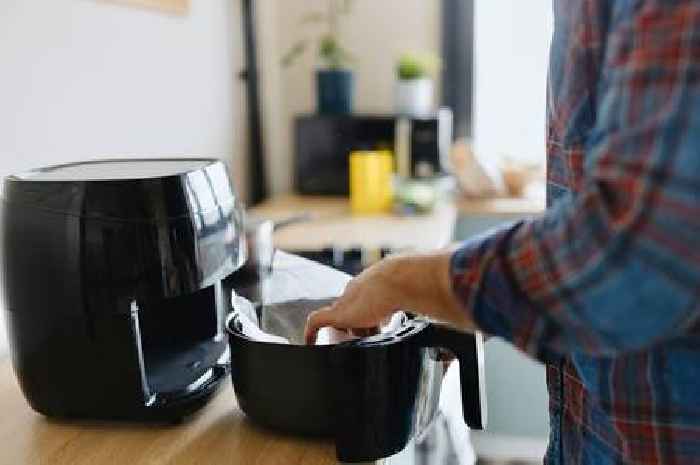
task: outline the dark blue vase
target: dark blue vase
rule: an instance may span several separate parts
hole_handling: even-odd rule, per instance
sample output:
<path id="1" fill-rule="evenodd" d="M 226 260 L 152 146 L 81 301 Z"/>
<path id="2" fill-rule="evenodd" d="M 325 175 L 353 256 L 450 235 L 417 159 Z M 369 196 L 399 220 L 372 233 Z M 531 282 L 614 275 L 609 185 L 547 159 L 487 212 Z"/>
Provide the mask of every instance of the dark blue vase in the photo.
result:
<path id="1" fill-rule="evenodd" d="M 348 70 L 331 69 L 329 70 L 320 70 L 316 72 L 317 94 L 317 109 L 319 114 L 348 114 L 352 112 L 354 92 L 354 76 L 352 72 Z"/>

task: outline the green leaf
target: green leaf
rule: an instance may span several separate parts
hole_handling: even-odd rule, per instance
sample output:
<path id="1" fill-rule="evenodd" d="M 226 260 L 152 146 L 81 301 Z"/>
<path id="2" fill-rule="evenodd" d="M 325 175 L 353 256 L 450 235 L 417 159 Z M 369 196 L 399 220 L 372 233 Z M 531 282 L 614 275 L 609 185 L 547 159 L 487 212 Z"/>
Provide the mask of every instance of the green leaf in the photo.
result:
<path id="1" fill-rule="evenodd" d="M 432 53 L 404 53 L 399 59 L 396 67 L 397 71 L 397 75 L 400 80 L 411 80 L 434 76 L 437 74 L 441 66 L 440 59 Z"/>
<path id="2" fill-rule="evenodd" d="M 335 69 L 343 68 L 350 63 L 354 61 L 354 56 L 339 44 L 336 37 L 331 35 L 325 35 L 320 39 L 319 46 L 319 55 L 328 67 Z"/>
<path id="3" fill-rule="evenodd" d="M 350 13 L 354 4 L 354 0 L 328 0 L 330 8 L 328 12 L 311 12 L 304 15 L 300 18 L 299 23 L 303 25 L 307 25 L 323 23 L 328 23 L 329 33 L 325 33 L 318 38 L 318 53 L 321 59 L 329 66 L 333 68 L 341 68 L 355 59 L 347 50 L 340 46 L 338 39 L 338 27 L 339 17 Z M 282 65 L 286 67 L 291 65 L 300 55 L 304 53 L 308 46 L 308 41 L 302 41 L 292 46 L 282 59 Z"/>
<path id="4" fill-rule="evenodd" d="M 285 55 L 281 58 L 281 63 L 283 67 L 288 67 L 292 65 L 298 58 L 300 56 L 304 53 L 308 46 L 308 41 L 304 39 L 299 41 L 292 45 Z"/>

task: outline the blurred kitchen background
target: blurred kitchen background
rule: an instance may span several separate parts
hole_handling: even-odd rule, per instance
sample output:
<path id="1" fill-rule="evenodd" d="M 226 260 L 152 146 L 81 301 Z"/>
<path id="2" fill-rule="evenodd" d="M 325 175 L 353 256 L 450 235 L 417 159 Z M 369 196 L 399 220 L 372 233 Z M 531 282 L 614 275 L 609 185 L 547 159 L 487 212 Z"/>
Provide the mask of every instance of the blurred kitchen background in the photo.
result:
<path id="1" fill-rule="evenodd" d="M 0 176 L 40 166 L 100 157 L 217 156 L 227 163 L 238 190 L 254 217 L 283 219 L 305 214 L 306 221 L 276 233 L 276 245 L 355 273 L 381 255 L 398 250 L 430 248 L 465 239 L 497 225 L 540 213 L 544 207 L 545 83 L 548 51 L 553 25 L 549 0 L 487 0 L 118 0 L 2 0 L 0 10 Z M 470 434 L 474 449 L 481 462 L 540 462 L 547 436 L 547 402 L 543 368 L 496 339 L 491 339 L 486 352 L 489 416 L 489 431 Z M 456 446 L 428 436 L 418 448 L 445 448 L 447 456 Z M 5 330 L 0 331 L 0 352 L 6 352 Z"/>

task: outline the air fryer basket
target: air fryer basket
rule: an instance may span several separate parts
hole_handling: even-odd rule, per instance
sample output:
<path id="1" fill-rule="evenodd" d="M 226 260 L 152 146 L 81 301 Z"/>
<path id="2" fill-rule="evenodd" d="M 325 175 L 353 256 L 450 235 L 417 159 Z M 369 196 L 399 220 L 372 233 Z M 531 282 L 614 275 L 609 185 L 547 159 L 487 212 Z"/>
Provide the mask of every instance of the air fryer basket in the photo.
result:
<path id="1" fill-rule="evenodd" d="M 482 340 L 480 335 L 463 334 L 421 319 L 406 319 L 401 326 L 388 333 L 333 345 L 303 346 L 303 329 L 309 312 L 328 303 L 324 301 L 295 300 L 257 308 L 257 322 L 262 330 L 289 339 L 291 344 L 262 342 L 245 335 L 238 312 L 232 312 L 227 321 L 232 360 L 231 375 L 239 405 L 249 418 L 262 425 L 290 433 L 335 437 L 338 460 L 345 462 L 368 461 L 390 456 L 402 450 L 411 438 L 425 429 L 435 415 L 445 366 L 441 359 L 441 349 L 448 349 L 459 361 L 465 422 L 472 428 L 483 428 L 486 415 L 483 390 Z"/>

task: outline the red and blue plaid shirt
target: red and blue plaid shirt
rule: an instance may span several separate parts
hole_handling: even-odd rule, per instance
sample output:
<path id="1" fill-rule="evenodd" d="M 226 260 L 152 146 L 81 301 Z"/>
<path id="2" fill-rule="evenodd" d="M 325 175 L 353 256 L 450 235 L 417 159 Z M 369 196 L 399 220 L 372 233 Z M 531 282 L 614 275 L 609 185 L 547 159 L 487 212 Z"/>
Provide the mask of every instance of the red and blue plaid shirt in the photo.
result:
<path id="1" fill-rule="evenodd" d="M 524 221 L 466 243 L 453 257 L 454 288 L 479 327 L 488 333 L 500 336 L 547 365 L 552 434 L 545 462 L 569 464 L 677 464 L 700 463 L 700 0 L 554 0 L 555 30 L 550 62 L 548 117 L 548 211 L 540 218 Z"/>

